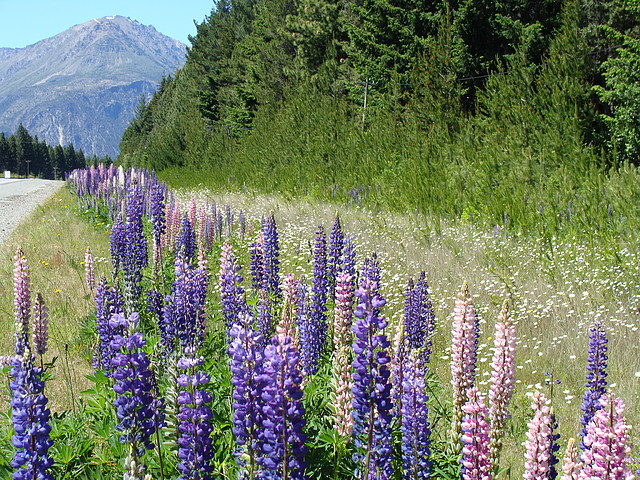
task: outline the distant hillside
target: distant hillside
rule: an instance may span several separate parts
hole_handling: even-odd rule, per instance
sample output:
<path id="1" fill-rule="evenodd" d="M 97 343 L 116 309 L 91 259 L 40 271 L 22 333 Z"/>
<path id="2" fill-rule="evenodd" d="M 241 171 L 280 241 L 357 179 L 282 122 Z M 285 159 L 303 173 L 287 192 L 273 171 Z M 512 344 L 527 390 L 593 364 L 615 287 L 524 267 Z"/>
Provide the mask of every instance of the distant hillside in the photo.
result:
<path id="1" fill-rule="evenodd" d="M 54 145 L 72 143 L 88 155 L 117 155 L 120 137 L 134 114 L 134 110 L 142 95 L 150 96 L 154 92 L 163 76 L 171 74 L 184 63 L 186 49 L 185 45 L 158 32 L 154 28 L 121 16 L 111 16 L 76 25 L 62 33 L 21 49 L 0 48 L 0 131 L 14 133 L 21 122 L 32 133 Z"/>

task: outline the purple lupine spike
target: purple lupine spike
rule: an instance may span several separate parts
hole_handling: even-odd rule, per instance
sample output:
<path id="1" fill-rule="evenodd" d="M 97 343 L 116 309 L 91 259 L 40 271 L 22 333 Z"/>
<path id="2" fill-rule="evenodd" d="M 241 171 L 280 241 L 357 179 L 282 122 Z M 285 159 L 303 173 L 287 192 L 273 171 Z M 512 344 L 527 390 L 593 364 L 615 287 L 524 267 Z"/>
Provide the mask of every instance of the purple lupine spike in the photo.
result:
<path id="1" fill-rule="evenodd" d="M 510 319 L 508 306 L 505 301 L 495 327 L 493 359 L 491 365 L 491 377 L 488 397 L 489 401 L 489 416 L 491 423 L 491 442 L 490 446 L 492 465 L 497 466 L 502 445 L 502 439 L 504 434 L 505 422 L 509 415 L 507 408 L 512 395 L 515 383 L 515 369 L 516 337 L 515 326 Z"/>
<path id="2" fill-rule="evenodd" d="M 258 235 L 258 237 L 255 242 L 251 243 L 250 248 L 250 260 L 251 284 L 254 291 L 259 291 L 266 282 L 264 267 L 264 239 L 262 231 Z"/>
<path id="3" fill-rule="evenodd" d="M 88 289 L 91 293 L 95 288 L 95 280 L 94 263 L 93 258 L 90 247 L 87 247 L 85 254 L 84 264 L 85 270 L 85 281 Z"/>
<path id="4" fill-rule="evenodd" d="M 214 457 L 213 441 L 211 435 L 213 430 L 212 423 L 212 412 L 209 404 L 213 398 L 210 392 L 206 391 L 206 386 L 210 381 L 210 375 L 202 371 L 203 357 L 194 358 L 192 349 L 188 348 L 185 356 L 178 361 L 177 368 L 183 371 L 178 377 L 177 382 L 180 389 L 177 400 L 180 410 L 177 416 L 179 422 L 178 429 L 180 433 L 178 455 L 180 461 L 178 468 L 182 474 L 178 480 L 196 479 L 203 480 L 210 480 L 214 478 L 212 461 Z"/>
<path id="5" fill-rule="evenodd" d="M 552 439 L 553 434 L 551 412 L 546 397 L 537 390 L 533 395 L 532 409 L 534 410 L 534 416 L 528 424 L 527 440 L 525 442 L 525 467 L 524 480 L 549 480 L 550 466 L 549 461 L 551 453 Z"/>
<path id="6" fill-rule="evenodd" d="M 384 306 L 385 301 L 377 292 L 378 284 L 365 274 L 376 275 L 375 269 L 369 268 L 363 272 L 360 288 L 356 290 L 355 294 L 359 302 L 354 312 L 355 320 L 353 327 L 354 340 L 353 345 L 354 354 L 353 367 L 354 393 L 353 406 L 353 435 L 357 452 L 354 457 L 357 467 L 356 477 L 362 480 L 391 479 L 393 474 L 391 448 L 391 414 L 392 406 L 388 364 L 391 360 L 388 353 L 389 343 L 383 331 L 387 324 L 386 320 L 379 313 L 380 308 Z"/>
<path id="7" fill-rule="evenodd" d="M 472 387 L 467 392 L 468 401 L 464 404 L 462 408 L 464 415 L 462 423 L 462 432 L 463 452 L 461 476 L 462 480 L 489 480 L 492 478 L 491 471 L 492 467 L 489 446 L 490 441 L 489 436 L 488 410 L 485 404 L 484 397 L 480 395 L 476 387 Z"/>
<path id="8" fill-rule="evenodd" d="M 631 427 L 626 424 L 624 416 L 625 406 L 622 400 L 610 392 L 600 397 L 601 408 L 597 409 L 587 427 L 587 433 L 583 439 L 585 448 L 581 456 L 583 467 L 578 476 L 579 480 L 609 479 L 622 480 L 633 480 L 635 477 L 630 467 L 632 462 L 630 455 L 629 434 Z"/>
<path id="9" fill-rule="evenodd" d="M 246 218 L 243 210 L 241 209 L 239 212 L 238 217 L 239 229 L 240 237 L 243 241 L 245 236 L 246 230 Z"/>
<path id="10" fill-rule="evenodd" d="M 47 471 L 54 461 L 49 457 L 48 451 L 53 442 L 49 438 L 51 428 L 49 423 L 50 417 L 50 411 L 47 407 L 48 400 L 44 393 L 44 382 L 41 368 L 33 365 L 33 357 L 27 345 L 22 356 L 17 355 L 11 359 L 11 374 L 10 387 L 12 391 L 12 398 L 11 402 L 13 425 L 15 433 L 11 439 L 16 451 L 10 466 L 16 470 L 12 475 L 12 480 L 26 480 L 30 479 L 47 480 L 53 480 L 53 476 Z"/>
<path id="11" fill-rule="evenodd" d="M 302 366 L 305 376 L 317 373 L 321 355 L 326 344 L 327 328 L 327 309 L 326 305 L 328 284 L 327 277 L 326 239 L 323 226 L 319 226 L 317 230 L 314 252 L 314 262 L 308 321 L 304 323 L 305 329 L 300 331 L 302 344 L 308 352 L 304 357 L 304 362 Z"/>
<path id="12" fill-rule="evenodd" d="M 272 297 L 278 302 L 281 298 L 279 271 L 279 249 L 278 236 L 274 214 L 272 213 L 263 220 L 262 231 L 264 236 L 263 251 L 264 273 L 266 280 L 266 285 L 268 293 Z"/>
<path id="13" fill-rule="evenodd" d="M 258 436 L 260 451 L 258 462 L 262 466 L 264 478 L 302 480 L 306 478 L 304 474 L 306 466 L 304 459 L 307 449 L 305 445 L 306 436 L 303 431 L 305 424 L 305 409 L 303 405 L 302 377 L 299 367 L 299 354 L 290 336 L 279 334 L 273 338 L 271 344 L 265 348 L 262 372 L 260 376 L 262 383 L 260 408 L 263 420 Z"/>
<path id="14" fill-rule="evenodd" d="M 353 420 L 351 414 L 351 410 L 353 399 L 352 393 L 353 383 L 351 376 L 351 357 L 353 306 L 355 287 L 355 280 L 348 272 L 340 272 L 337 277 L 335 295 L 336 299 L 334 328 L 333 377 L 333 405 L 335 413 L 335 425 L 339 434 L 346 437 L 351 435 Z"/>
<path id="15" fill-rule="evenodd" d="M 154 314 L 157 320 L 162 318 L 164 307 L 164 300 L 162 294 L 156 290 L 152 289 L 147 292 L 147 312 Z"/>
<path id="16" fill-rule="evenodd" d="M 231 342 L 228 349 L 230 368 L 232 375 L 231 382 L 233 386 L 232 402 L 233 414 L 232 429 L 238 448 L 234 453 L 237 465 L 248 474 L 248 478 L 253 478 L 257 468 L 258 448 L 257 442 L 258 432 L 261 427 L 260 420 L 261 415 L 260 402 L 261 381 L 260 376 L 263 363 L 263 341 L 256 330 L 252 328 L 253 320 L 248 312 L 244 312 L 238 317 L 238 322 L 233 324 L 229 332 Z"/>
<path id="17" fill-rule="evenodd" d="M 218 211 L 216 215 L 216 232 L 218 237 L 222 239 L 223 231 L 223 217 L 221 211 Z"/>
<path id="18" fill-rule="evenodd" d="M 243 279 L 239 274 L 241 268 L 238 264 L 232 248 L 228 241 L 225 241 L 222 247 L 220 265 L 220 273 L 219 278 L 221 305 L 221 310 L 229 330 L 233 324 L 238 322 L 238 316 L 243 312 L 247 312 L 248 310 L 245 299 L 245 293 L 241 285 Z"/>
<path id="19" fill-rule="evenodd" d="M 47 350 L 48 334 L 48 312 L 42 295 L 38 292 L 33 308 L 33 343 L 35 352 L 41 356 L 45 354 Z"/>
<path id="20" fill-rule="evenodd" d="M 266 345 L 269 342 L 275 330 L 271 310 L 271 299 L 265 289 L 261 289 L 259 292 L 257 319 L 257 327 Z"/>
<path id="21" fill-rule="evenodd" d="M 466 281 L 456 299 L 454 311 L 454 317 L 452 329 L 451 369 L 452 377 L 451 383 L 454 391 L 454 408 L 452 424 L 452 438 L 457 452 L 461 446 L 460 440 L 461 432 L 462 407 L 467 401 L 466 391 L 473 386 L 475 378 L 475 370 L 477 350 L 478 320 L 468 289 Z"/>
<path id="22" fill-rule="evenodd" d="M 180 233 L 176 241 L 176 256 L 179 256 L 192 263 L 195 257 L 196 249 L 195 232 L 186 212 L 183 216 L 181 226 Z"/>
<path id="23" fill-rule="evenodd" d="M 553 406 L 550 411 L 551 421 L 551 443 L 549 455 L 549 471 L 548 480 L 556 480 L 558 475 L 557 467 L 556 466 L 559 461 L 557 454 L 560 448 L 559 441 L 560 435 L 558 432 L 558 423 L 557 418 L 555 415 Z"/>
<path id="24" fill-rule="evenodd" d="M 125 306 L 128 312 L 133 312 L 142 291 L 142 287 L 140 283 L 142 279 L 142 269 L 148 265 L 147 241 L 143 233 L 143 197 L 141 189 L 139 185 L 132 185 L 128 191 L 126 208 L 127 213 L 126 234 L 126 242 L 124 248 L 124 254 L 121 266 L 123 270 Z"/>
<path id="25" fill-rule="evenodd" d="M 154 281 L 157 276 L 162 264 L 162 238 L 165 234 L 167 229 L 166 223 L 165 190 L 164 186 L 156 183 L 151 188 L 151 195 L 150 214 L 152 225 L 153 251 L 153 263 Z"/>
<path id="26" fill-rule="evenodd" d="M 596 412 L 601 408 L 600 398 L 605 394 L 607 383 L 606 379 L 607 375 L 607 338 L 606 333 L 600 323 L 596 322 L 590 329 L 586 379 L 585 390 L 581 407 L 583 414 L 581 421 L 583 427 L 580 434 L 581 436 L 580 449 L 585 450 L 584 438 L 587 433 L 586 428 Z"/>
<path id="27" fill-rule="evenodd" d="M 104 370 L 106 376 L 112 376 L 113 368 L 111 361 L 113 357 L 113 350 L 110 345 L 113 338 L 116 333 L 123 335 L 125 332 L 117 332 L 113 330 L 109 323 L 109 321 L 114 314 L 123 313 L 124 311 L 123 299 L 116 287 L 110 288 L 105 278 L 101 278 L 97 286 L 95 299 L 96 305 L 96 324 L 98 336 L 98 343 L 96 351 L 93 358 L 93 365 L 94 369 L 100 369 Z"/>
<path id="28" fill-rule="evenodd" d="M 339 216 L 336 214 L 330 235 L 327 259 L 327 268 L 328 294 L 329 298 L 334 298 L 335 294 L 336 278 L 340 265 L 340 261 L 344 247 L 344 232 L 343 232 Z"/>
<path id="29" fill-rule="evenodd" d="M 111 342 L 111 347 L 114 351 L 114 355 L 111 361 L 115 370 L 113 376 L 115 380 L 113 388 L 117 395 L 114 404 L 119 422 L 116 428 L 121 433 L 120 438 L 121 443 L 130 445 L 129 457 L 125 460 L 125 478 L 128 473 L 133 478 L 142 478 L 145 468 L 140 462 L 140 458 L 146 450 L 154 449 L 152 438 L 158 426 L 156 422 L 157 415 L 154 408 L 157 404 L 154 398 L 153 373 L 150 369 L 150 361 L 144 350 L 146 342 L 142 334 L 137 331 L 139 319 L 137 312 L 133 312 L 128 319 L 122 314 L 114 314 L 109 321 L 110 327 L 114 330 L 126 330 L 125 335 L 115 334 Z"/>
<path id="30" fill-rule="evenodd" d="M 408 344 L 412 349 L 420 349 L 422 360 L 425 364 L 428 363 L 431 351 L 431 337 L 435 329 L 435 317 L 432 304 L 429 298 L 428 285 L 425 276 L 425 272 L 421 272 L 415 284 L 410 289 L 407 295 L 409 306 L 405 308 L 405 333 Z"/>
<path id="31" fill-rule="evenodd" d="M 381 274 L 379 261 L 375 252 L 370 256 L 372 257 L 365 258 L 362 267 L 362 277 L 365 277 L 369 279 L 379 287 L 380 285 Z"/>
<path id="32" fill-rule="evenodd" d="M 401 423 L 402 439 L 402 453 L 403 471 L 402 476 L 403 480 L 426 480 L 430 478 L 430 426 L 428 420 L 428 398 L 426 393 L 425 372 L 423 364 L 418 356 L 418 352 L 414 351 L 407 357 L 403 370 Z"/>
<path id="33" fill-rule="evenodd" d="M 29 348 L 29 324 L 31 309 L 30 282 L 29 269 L 26 257 L 21 248 L 18 248 L 13 258 L 14 262 L 13 278 L 14 280 L 14 316 L 16 329 L 15 330 L 15 349 L 16 355 L 23 356 L 25 349 Z"/>

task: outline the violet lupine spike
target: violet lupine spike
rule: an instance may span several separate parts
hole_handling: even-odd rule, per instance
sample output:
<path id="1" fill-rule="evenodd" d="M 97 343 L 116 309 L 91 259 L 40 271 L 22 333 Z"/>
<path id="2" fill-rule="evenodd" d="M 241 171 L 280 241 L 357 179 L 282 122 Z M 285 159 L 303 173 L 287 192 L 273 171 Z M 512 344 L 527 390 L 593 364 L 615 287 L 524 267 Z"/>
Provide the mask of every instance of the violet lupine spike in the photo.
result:
<path id="1" fill-rule="evenodd" d="M 290 336 L 285 335 L 276 335 L 265 349 L 262 371 L 260 377 L 262 381 L 261 398 L 262 427 L 259 431 L 258 438 L 261 454 L 258 461 L 262 467 L 262 479 L 279 479 L 302 480 L 306 478 L 304 474 L 306 466 L 304 459 L 307 449 L 305 445 L 306 437 L 303 431 L 305 424 L 305 409 L 303 405 L 302 377 L 299 367 L 299 354 Z"/>
<path id="2" fill-rule="evenodd" d="M 245 300 L 245 293 L 241 285 L 243 279 L 239 273 L 242 268 L 238 264 L 232 248 L 228 241 L 225 241 L 222 247 L 220 265 L 219 284 L 220 288 L 221 310 L 228 329 L 239 321 L 239 314 L 249 312 Z"/>
<path id="3" fill-rule="evenodd" d="M 329 242 L 327 260 L 327 268 L 328 294 L 329 298 L 334 298 L 335 294 L 336 279 L 340 265 L 340 261 L 344 247 L 344 232 L 343 232 L 339 216 L 336 214 L 329 238 Z"/>
<path id="4" fill-rule="evenodd" d="M 337 273 L 345 272 L 349 274 L 354 280 L 356 277 L 356 263 L 355 259 L 356 253 L 356 247 L 354 241 L 353 236 L 350 235 L 345 238 L 342 252 L 342 256 L 339 263 Z"/>
<path id="5" fill-rule="evenodd" d="M 492 467 L 489 448 L 489 432 L 490 428 L 487 420 L 489 412 L 485 404 L 484 398 L 478 391 L 476 387 L 471 387 L 467 392 L 468 401 L 462 407 L 464 415 L 462 423 L 462 430 L 463 454 L 461 476 L 462 480 L 490 480 L 492 477 L 491 471 Z"/>
<path id="6" fill-rule="evenodd" d="M 266 281 L 264 266 L 264 236 L 261 230 L 256 240 L 256 241 L 250 244 L 250 262 L 251 284 L 254 291 L 258 291 L 262 288 Z"/>
<path id="7" fill-rule="evenodd" d="M 114 280 L 118 275 L 125 255 L 127 228 L 119 215 L 112 225 L 110 236 L 110 253 L 113 269 L 112 275 Z"/>
<path id="8" fill-rule="evenodd" d="M 313 267 L 313 275 L 310 299 L 308 320 L 305 324 L 305 329 L 300 332 L 302 344 L 309 353 L 304 356 L 303 369 L 305 376 L 317 373 L 321 356 L 327 341 L 327 309 L 326 305 L 328 289 L 327 272 L 326 239 L 323 226 L 319 226 L 316 232 Z"/>
<path id="9" fill-rule="evenodd" d="M 29 268 L 26 257 L 21 248 L 18 248 L 13 258 L 14 262 L 13 276 L 14 282 L 14 307 L 15 331 L 15 349 L 16 355 L 23 356 L 25 349 L 29 348 L 29 324 L 31 309 L 31 301 Z"/>
<path id="10" fill-rule="evenodd" d="M 361 281 L 361 286 L 354 292 L 359 302 L 354 311 L 355 321 L 353 327 L 354 338 L 353 343 L 354 356 L 353 365 L 354 372 L 353 403 L 353 434 L 356 450 L 354 457 L 356 465 L 356 477 L 362 480 L 389 479 L 393 477 L 391 438 L 391 412 L 392 408 L 388 350 L 390 343 L 383 332 L 388 322 L 378 313 L 385 304 L 385 300 L 378 294 L 378 284 L 365 274 L 373 274 L 375 279 L 375 270 L 364 270 L 365 275 Z"/>
<path id="11" fill-rule="evenodd" d="M 574 438 L 570 438 L 568 442 L 563 461 L 562 470 L 563 474 L 560 480 L 578 480 L 580 471 L 582 467 L 582 464 L 579 457 L 579 451 Z"/>
<path id="12" fill-rule="evenodd" d="M 232 403 L 233 412 L 232 429 L 238 448 L 234 453 L 237 465 L 247 474 L 249 478 L 253 478 L 257 470 L 258 447 L 257 442 L 258 432 L 261 427 L 260 393 L 262 388 L 260 377 L 263 360 L 263 340 L 252 326 L 253 320 L 248 313 L 244 312 L 238 317 L 238 322 L 233 324 L 229 332 L 231 342 L 228 349 L 230 369 L 232 374 L 231 382 L 233 386 Z"/>
<path id="13" fill-rule="evenodd" d="M 85 281 L 88 289 L 91 293 L 95 288 L 95 279 L 94 262 L 90 247 L 87 247 L 85 254 L 84 262 L 85 272 Z"/>
<path id="14" fill-rule="evenodd" d="M 176 241 L 176 256 L 179 256 L 185 259 L 189 262 L 194 262 L 196 251 L 196 242 L 194 229 L 186 214 L 183 217 L 181 225 L 180 233 Z"/>
<path id="15" fill-rule="evenodd" d="M 635 477 L 631 469 L 632 460 L 630 456 L 631 448 L 629 442 L 629 433 L 631 426 L 626 424 L 624 416 L 625 406 L 622 400 L 610 392 L 600 398 L 601 408 L 596 411 L 592 419 L 587 426 L 587 434 L 582 438 L 586 448 L 581 455 L 583 467 L 578 476 L 579 480 L 609 479 L 614 480 L 633 480 Z"/>
<path id="16" fill-rule="evenodd" d="M 115 334 L 124 335 L 124 331 L 114 331 L 109 324 L 109 321 L 113 315 L 124 312 L 124 303 L 117 287 L 110 287 L 104 277 L 99 282 L 96 291 L 95 299 L 96 305 L 96 323 L 98 338 L 97 348 L 93 358 L 93 365 L 94 369 L 102 369 L 106 376 L 111 376 L 113 371 L 113 367 L 111 363 L 113 356 L 113 350 L 110 345 Z"/>
<path id="17" fill-rule="evenodd" d="M 583 451 L 586 448 L 583 440 L 586 434 L 586 427 L 592 419 L 594 414 L 601 408 L 600 399 L 606 392 L 607 380 L 607 338 L 606 333 L 598 321 L 590 329 L 586 379 L 585 390 L 581 407 L 583 414 L 581 421 L 583 427 L 580 434 L 581 438 L 580 447 Z"/>
<path id="18" fill-rule="evenodd" d="M 527 438 L 525 442 L 525 467 L 524 480 L 548 480 L 550 473 L 550 465 L 549 461 L 551 456 L 552 440 L 553 434 L 551 412 L 546 397 L 537 390 L 533 395 L 532 408 L 534 412 L 534 416 L 528 424 Z"/>
<path id="19" fill-rule="evenodd" d="M 111 362 L 115 370 L 113 376 L 115 382 L 113 388 L 117 395 L 114 404 L 119 422 L 116 428 L 120 433 L 120 443 L 131 445 L 129 455 L 125 462 L 125 479 L 127 474 L 134 479 L 142 478 L 141 474 L 146 469 L 140 462 L 140 458 L 146 450 L 154 449 L 152 438 L 157 428 L 154 396 L 152 374 L 149 358 L 143 349 L 146 343 L 141 333 L 137 332 L 138 314 L 134 311 L 127 320 L 123 314 L 114 314 L 109 321 L 111 327 L 115 330 L 126 330 L 125 335 L 115 335 L 111 342 L 111 348 L 115 351 Z"/>
<path id="20" fill-rule="evenodd" d="M 412 349 L 420 349 L 422 361 L 427 365 L 431 352 L 431 338 L 435 329 L 435 317 L 433 307 L 429 297 L 428 286 L 425 272 L 421 272 L 415 284 L 409 290 L 407 294 L 410 306 L 405 311 L 405 333 L 408 344 Z"/>
<path id="21" fill-rule="evenodd" d="M 548 476 L 549 480 L 556 480 L 558 475 L 557 467 L 556 466 L 559 462 L 557 454 L 560 448 L 559 442 L 560 435 L 558 432 L 558 422 L 554 412 L 554 410 L 552 406 L 550 411 L 551 419 L 551 443 L 549 461 L 549 474 Z"/>
<path id="22" fill-rule="evenodd" d="M 351 373 L 353 306 L 355 287 L 355 280 L 348 272 L 342 272 L 337 275 L 335 294 L 336 300 L 333 339 L 334 346 L 333 359 L 333 397 L 332 401 L 335 418 L 335 425 L 339 435 L 346 437 L 350 436 L 353 422 L 351 411 L 353 400 L 352 388 L 353 384 Z"/>
<path id="23" fill-rule="evenodd" d="M 53 476 L 47 471 L 53 462 L 48 453 L 53 442 L 49 438 L 50 430 L 50 411 L 47 407 L 48 400 L 44 393 L 44 381 L 42 377 L 42 369 L 33 365 L 33 356 L 27 346 L 22 355 L 13 356 L 11 362 L 12 367 L 10 385 L 12 392 L 11 406 L 14 432 L 12 443 L 16 450 L 10 466 L 15 469 L 12 475 L 12 480 L 27 480 L 31 479 L 46 480 L 53 480 Z"/>
<path id="24" fill-rule="evenodd" d="M 272 213 L 263 220 L 262 229 L 264 237 L 263 251 L 264 273 L 266 280 L 267 291 L 275 300 L 277 304 L 281 298 L 279 271 L 279 245 L 277 229 L 274 214 Z"/>
<path id="25" fill-rule="evenodd" d="M 418 356 L 418 352 L 414 351 L 409 356 L 405 362 L 403 372 L 401 421 L 402 443 L 403 480 L 426 480 L 430 478 L 430 425 L 428 421 L 428 398 L 426 393 L 425 374 L 424 366 Z"/>
<path id="26" fill-rule="evenodd" d="M 46 353 L 48 340 L 48 312 L 42 295 L 38 292 L 33 308 L 33 343 L 35 352 L 42 357 Z"/>
<path id="27" fill-rule="evenodd" d="M 148 260 L 147 241 L 143 233 L 143 195 L 140 185 L 131 185 L 127 197 L 126 209 L 127 213 L 126 234 L 126 242 L 124 248 L 124 255 L 121 267 L 123 272 L 124 286 L 125 308 L 129 314 L 136 310 L 136 304 L 142 291 L 142 287 L 140 283 L 142 280 L 142 269 L 148 265 Z"/>
<path id="28" fill-rule="evenodd" d="M 271 299 L 265 289 L 261 289 L 259 292 L 257 319 L 257 328 L 265 343 L 268 344 L 275 331 L 272 314 L 271 303 Z"/>
<path id="29" fill-rule="evenodd" d="M 151 196 L 150 213 L 152 225 L 153 251 L 153 264 L 154 280 L 156 279 L 162 264 L 162 237 L 165 235 L 167 228 L 165 201 L 165 187 L 157 183 L 151 187 Z"/>
<path id="30" fill-rule="evenodd" d="M 178 455 L 180 461 L 178 468 L 182 474 L 179 476 L 179 480 L 210 480 L 214 479 L 212 461 L 215 454 L 211 435 L 213 430 L 212 423 L 212 411 L 209 405 L 213 398 L 211 394 L 205 387 L 210 381 L 210 375 L 202 371 L 203 357 L 194 358 L 192 351 L 190 355 L 184 356 L 178 362 L 177 367 L 184 372 L 178 376 L 177 383 L 180 389 L 177 399 L 180 410 L 177 417 L 180 422 L 178 428 L 180 433 Z"/>
<path id="31" fill-rule="evenodd" d="M 467 400 L 466 391 L 474 385 L 477 348 L 477 327 L 478 321 L 468 289 L 466 281 L 456 299 L 454 311 L 454 316 L 452 330 L 451 368 L 452 378 L 451 382 L 454 392 L 454 398 L 452 428 L 452 438 L 455 450 L 459 451 L 461 447 L 460 438 L 461 434 L 462 406 Z"/>
<path id="32" fill-rule="evenodd" d="M 510 319 L 508 306 L 505 301 L 495 327 L 493 359 L 491 365 L 491 376 L 488 396 L 489 404 L 489 417 L 491 422 L 490 445 L 492 466 L 497 469 L 504 433 L 506 419 L 509 417 L 508 407 L 513 391 L 515 383 L 515 369 L 516 337 L 515 326 Z"/>

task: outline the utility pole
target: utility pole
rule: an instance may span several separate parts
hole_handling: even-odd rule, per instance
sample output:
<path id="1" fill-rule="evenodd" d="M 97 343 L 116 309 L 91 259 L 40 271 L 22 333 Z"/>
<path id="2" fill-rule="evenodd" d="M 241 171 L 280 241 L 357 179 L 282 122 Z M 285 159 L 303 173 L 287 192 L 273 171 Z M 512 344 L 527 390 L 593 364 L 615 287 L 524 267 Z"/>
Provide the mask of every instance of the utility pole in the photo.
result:
<path id="1" fill-rule="evenodd" d="M 369 79 L 367 78 L 365 82 L 364 95 L 363 102 L 362 123 L 362 130 L 366 129 L 365 128 L 365 117 L 367 105 L 367 99 L 368 91 Z"/>
<path id="2" fill-rule="evenodd" d="M 29 176 L 29 165 L 31 161 L 32 160 L 25 160 L 25 162 L 27 166 L 27 179 Z"/>

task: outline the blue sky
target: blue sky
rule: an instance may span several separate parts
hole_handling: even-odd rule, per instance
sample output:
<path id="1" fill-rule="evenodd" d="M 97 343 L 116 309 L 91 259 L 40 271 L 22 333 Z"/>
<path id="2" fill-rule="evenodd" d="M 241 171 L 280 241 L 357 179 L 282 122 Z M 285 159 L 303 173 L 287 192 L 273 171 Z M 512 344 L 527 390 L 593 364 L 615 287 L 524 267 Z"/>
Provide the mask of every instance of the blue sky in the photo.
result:
<path id="1" fill-rule="evenodd" d="M 93 19 L 113 15 L 123 15 L 146 25 L 152 25 L 160 32 L 184 43 L 190 45 L 187 36 L 195 34 L 194 19 L 199 23 L 210 13 L 213 6 L 213 0 L 48 0 L 0 0 L 0 47 L 24 47 L 60 33 L 73 26 Z"/>

